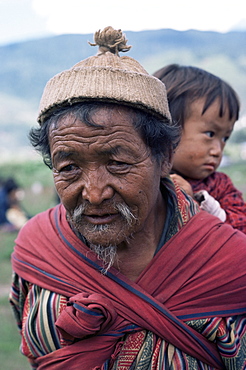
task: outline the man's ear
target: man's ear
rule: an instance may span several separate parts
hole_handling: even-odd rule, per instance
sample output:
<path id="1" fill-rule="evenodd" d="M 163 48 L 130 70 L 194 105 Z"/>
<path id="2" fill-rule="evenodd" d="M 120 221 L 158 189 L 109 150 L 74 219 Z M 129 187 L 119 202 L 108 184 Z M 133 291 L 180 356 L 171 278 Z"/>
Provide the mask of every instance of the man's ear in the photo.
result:
<path id="1" fill-rule="evenodd" d="M 165 176 L 169 175 L 172 168 L 173 162 L 173 152 L 171 149 L 163 158 L 161 164 L 161 177 L 165 177 Z"/>

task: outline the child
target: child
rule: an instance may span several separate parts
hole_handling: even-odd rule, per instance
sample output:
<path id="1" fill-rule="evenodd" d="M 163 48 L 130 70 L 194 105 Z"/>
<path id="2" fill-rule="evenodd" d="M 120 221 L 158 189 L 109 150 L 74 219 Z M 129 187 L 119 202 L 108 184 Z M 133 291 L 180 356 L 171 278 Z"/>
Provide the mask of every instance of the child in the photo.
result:
<path id="1" fill-rule="evenodd" d="M 231 86 L 219 78 L 206 71 L 195 67 L 171 64 L 155 72 L 154 76 L 160 79 L 166 86 L 170 110 L 173 120 L 181 124 L 182 130 L 182 137 L 174 156 L 172 171 L 172 177 L 184 190 L 198 201 L 201 208 L 218 217 L 223 221 L 246 233 L 246 204 L 243 199 L 241 192 L 235 188 L 231 180 L 226 174 L 216 171 L 221 162 L 224 147 L 232 132 L 239 113 L 239 99 Z"/>

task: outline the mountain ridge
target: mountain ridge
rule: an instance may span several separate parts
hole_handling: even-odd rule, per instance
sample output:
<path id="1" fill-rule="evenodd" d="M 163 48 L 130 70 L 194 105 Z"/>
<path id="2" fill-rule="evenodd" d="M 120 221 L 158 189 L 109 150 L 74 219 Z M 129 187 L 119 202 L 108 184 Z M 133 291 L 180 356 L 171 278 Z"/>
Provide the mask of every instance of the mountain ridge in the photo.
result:
<path id="1" fill-rule="evenodd" d="M 42 38 L 9 44 L 0 46 L 0 58 L 1 62 L 0 77 L 0 97 L 1 101 L 0 110 L 0 155 L 3 150 L 8 151 L 9 147 L 1 137 L 6 137 L 6 132 L 12 132 L 13 141 L 18 148 L 29 145 L 27 137 L 30 125 L 35 125 L 39 102 L 45 84 L 51 77 L 65 69 L 68 69 L 81 60 L 96 54 L 97 48 L 89 46 L 88 41 L 93 42 L 93 34 L 65 34 L 57 36 L 49 36 Z M 246 31 L 233 31 L 226 33 L 193 30 L 183 31 L 178 31 L 170 29 L 160 29 L 161 30 L 133 31 L 125 31 L 126 38 L 132 47 L 127 54 L 140 62 L 150 74 L 167 64 L 173 63 L 197 66 L 217 75 L 232 85 L 239 95 L 242 104 L 241 117 L 245 117 L 246 113 Z"/>

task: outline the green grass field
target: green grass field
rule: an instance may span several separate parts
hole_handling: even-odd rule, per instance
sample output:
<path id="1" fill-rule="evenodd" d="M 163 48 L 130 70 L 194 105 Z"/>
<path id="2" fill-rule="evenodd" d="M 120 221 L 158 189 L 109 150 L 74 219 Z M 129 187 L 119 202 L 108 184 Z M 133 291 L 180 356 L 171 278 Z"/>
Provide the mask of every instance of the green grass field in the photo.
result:
<path id="1" fill-rule="evenodd" d="M 5 370 L 26 370 L 30 369 L 27 359 L 19 353 L 20 338 L 8 300 L 8 294 L 11 281 L 11 268 L 10 257 L 13 249 L 14 243 L 17 233 L 0 233 L 0 320 L 1 324 L 0 333 L 0 360 L 1 358 L 0 368 Z M 25 196 L 23 200 L 23 204 L 26 210 L 32 215 L 44 210 L 54 205 L 56 200 L 51 173 L 41 162 L 36 163 L 26 164 L 22 166 L 6 166 L 0 167 L 0 172 L 6 176 L 14 175 L 25 191 Z M 239 163 L 229 167 L 225 167 L 221 170 L 231 176 L 234 183 L 243 193 L 246 200 L 246 168 L 245 163 Z M 32 190 L 32 183 L 38 183 L 43 186 L 39 193 Z"/>
<path id="2" fill-rule="evenodd" d="M 8 301 L 8 296 L 11 283 L 12 272 L 10 259 L 14 245 L 14 241 L 17 235 L 17 232 L 7 233 L 0 232 L 0 320 L 1 324 L 0 331 L 0 369 L 9 370 L 27 370 L 31 368 L 26 358 L 19 351 L 20 342 L 21 338 L 16 325 L 13 313 Z M 21 203 L 27 212 L 32 216 L 54 205 L 56 201 L 51 171 L 40 161 L 21 164 L 5 164 L 0 167 L 1 176 L 5 178 L 13 176 L 24 191 L 24 197 Z"/>
<path id="3" fill-rule="evenodd" d="M 15 323 L 14 316 L 9 304 L 8 299 L 9 288 L 11 283 L 11 276 L 12 272 L 11 269 L 10 258 L 13 248 L 16 233 L 0 233 L 0 269 L 1 273 L 0 278 L 0 320 L 1 324 L 0 335 L 0 368 L 8 370 L 23 370 L 30 369 L 27 359 L 19 352 L 20 340 L 20 335 L 18 331 L 17 326 Z"/>

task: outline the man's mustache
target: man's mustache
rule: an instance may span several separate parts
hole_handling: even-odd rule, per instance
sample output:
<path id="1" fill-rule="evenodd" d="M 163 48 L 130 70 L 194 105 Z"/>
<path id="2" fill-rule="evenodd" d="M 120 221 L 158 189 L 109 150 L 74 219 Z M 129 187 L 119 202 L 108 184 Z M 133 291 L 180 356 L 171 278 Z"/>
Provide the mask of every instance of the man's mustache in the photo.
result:
<path id="1" fill-rule="evenodd" d="M 109 214 L 113 213 L 117 211 L 127 223 L 130 227 L 131 226 L 135 223 L 137 219 L 136 217 L 131 210 L 129 206 L 124 203 L 115 202 L 105 207 L 105 214 Z M 75 208 L 71 216 L 72 220 L 75 224 L 79 224 L 81 222 L 84 215 L 89 212 L 91 205 L 84 202 Z"/>

